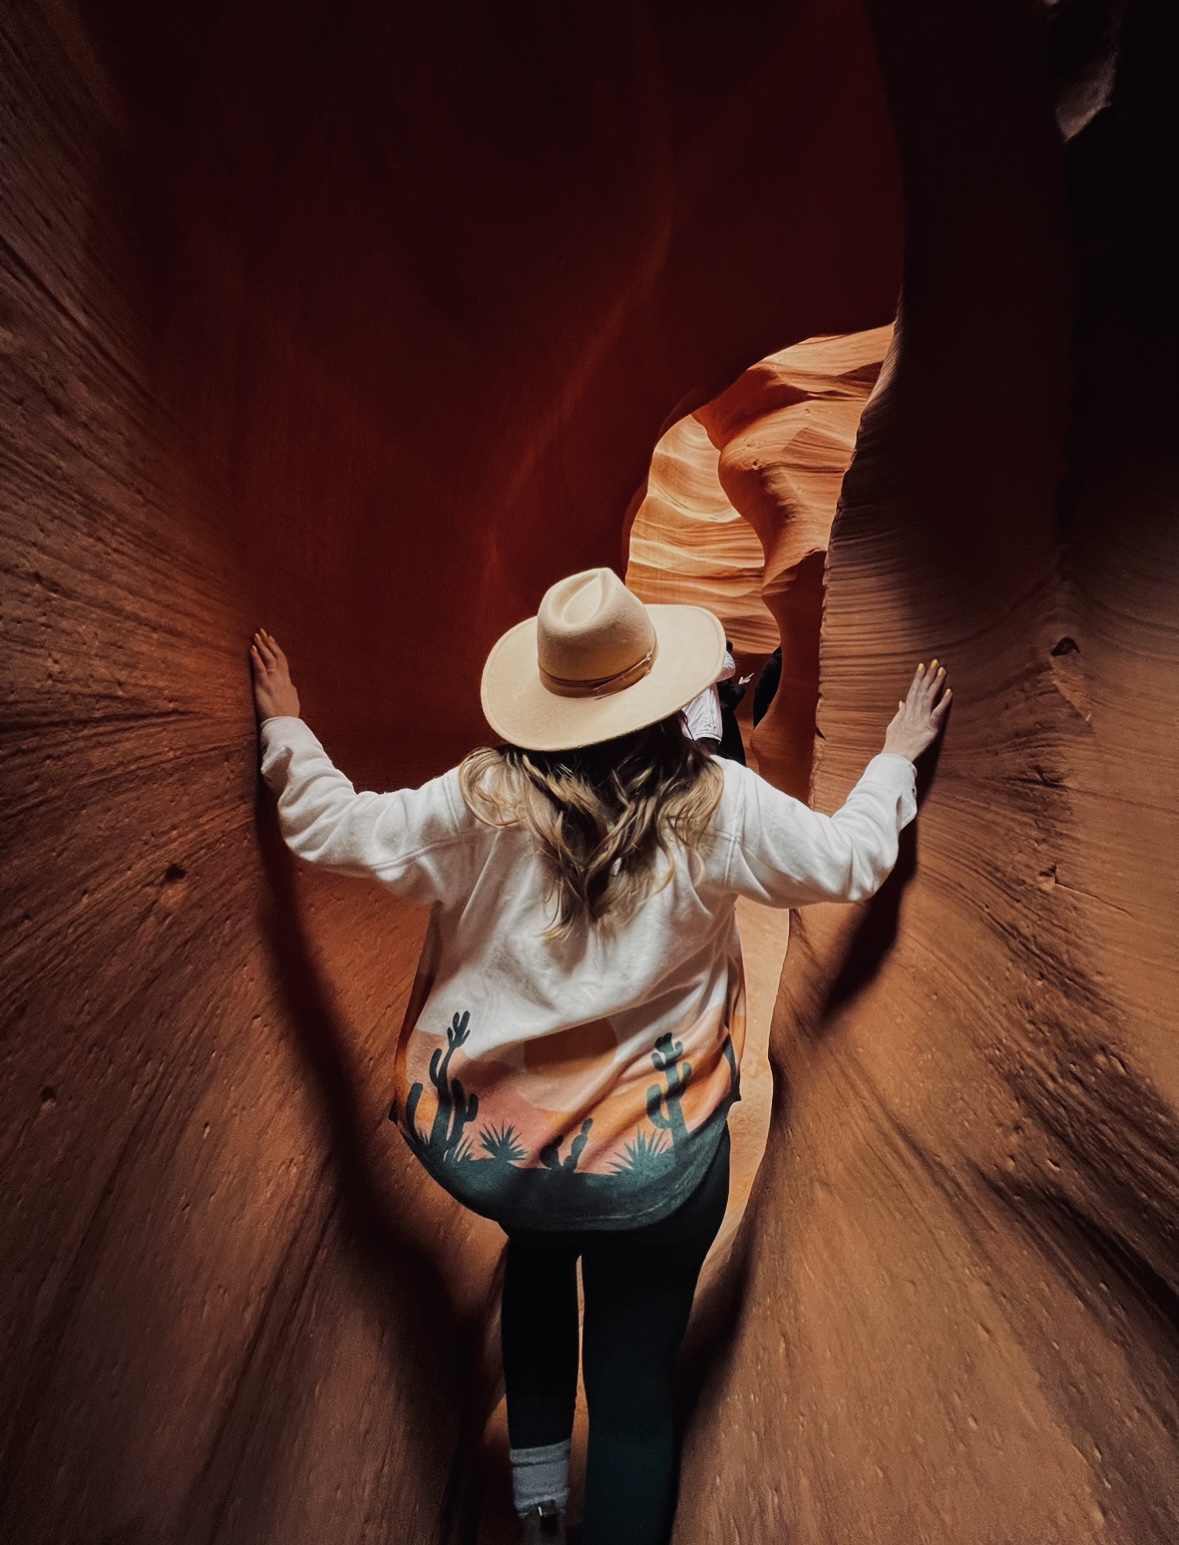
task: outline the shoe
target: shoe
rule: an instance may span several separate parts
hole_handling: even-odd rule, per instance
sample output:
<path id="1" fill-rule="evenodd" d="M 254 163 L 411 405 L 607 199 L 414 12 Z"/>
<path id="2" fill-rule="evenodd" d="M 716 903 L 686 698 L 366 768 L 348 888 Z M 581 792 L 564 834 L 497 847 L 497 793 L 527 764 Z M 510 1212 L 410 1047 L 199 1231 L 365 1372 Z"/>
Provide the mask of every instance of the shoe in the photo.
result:
<path id="1" fill-rule="evenodd" d="M 563 1512 L 554 1504 L 541 1504 L 522 1518 L 521 1545 L 566 1545 L 567 1539 Z"/>

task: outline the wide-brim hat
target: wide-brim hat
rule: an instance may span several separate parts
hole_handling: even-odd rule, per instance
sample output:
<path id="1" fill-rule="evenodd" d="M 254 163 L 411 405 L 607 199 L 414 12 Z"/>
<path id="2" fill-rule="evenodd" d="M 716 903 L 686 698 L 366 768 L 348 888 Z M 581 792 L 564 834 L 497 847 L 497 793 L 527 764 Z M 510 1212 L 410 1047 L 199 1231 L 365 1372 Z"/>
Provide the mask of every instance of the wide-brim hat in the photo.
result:
<path id="1" fill-rule="evenodd" d="M 641 729 L 677 712 L 722 675 L 726 641 L 721 623 L 710 611 L 691 605 L 643 604 L 610 569 L 600 568 L 578 573 L 553 585 L 543 597 L 537 616 L 518 624 L 501 637 L 490 652 L 482 675 L 481 700 L 488 723 L 503 740 L 529 750 L 558 751 L 593 744 Z"/>

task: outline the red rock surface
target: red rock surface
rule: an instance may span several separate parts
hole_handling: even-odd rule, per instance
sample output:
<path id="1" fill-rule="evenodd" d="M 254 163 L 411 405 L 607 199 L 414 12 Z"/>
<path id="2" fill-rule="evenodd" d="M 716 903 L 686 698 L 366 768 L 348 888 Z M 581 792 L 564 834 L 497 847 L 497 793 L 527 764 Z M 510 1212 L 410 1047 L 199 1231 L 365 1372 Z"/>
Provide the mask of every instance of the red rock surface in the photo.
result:
<path id="1" fill-rule="evenodd" d="M 1175 1062 L 1176 627 L 1173 270 L 1156 150 L 1168 142 L 1161 7 L 1128 6 L 1109 101 L 1062 151 L 1038 15 L 1020 5 L 735 5 L 725 15 L 629 3 L 522 14 L 483 9 L 99 3 L 6 6 L 0 31 L 5 176 L 0 183 L 4 783 L 0 1533 L 25 1543 L 469 1541 L 476 1524 L 472 1456 L 495 1395 L 485 1341 L 499 1236 L 448 1205 L 386 1134 L 387 1057 L 422 921 L 361 886 L 293 870 L 258 792 L 243 639 L 262 620 L 290 645 L 309 719 L 360 783 L 416 780 L 482 737 L 475 690 L 482 651 L 562 573 L 617 556 L 626 511 L 661 433 L 776 349 L 885 325 L 904 281 L 893 370 L 868 410 L 831 544 L 821 641 L 816 800 L 833 807 L 872 749 L 914 657 L 936 650 L 953 667 L 959 703 L 896 884 L 866 909 L 810 912 L 795 929 L 773 1033 L 777 1088 L 770 1141 L 730 1280 L 731 1337 L 704 1380 L 687 1438 L 680 1543 L 1163 1545 L 1179 1532 L 1175 1403 L 1179 1074 Z"/>

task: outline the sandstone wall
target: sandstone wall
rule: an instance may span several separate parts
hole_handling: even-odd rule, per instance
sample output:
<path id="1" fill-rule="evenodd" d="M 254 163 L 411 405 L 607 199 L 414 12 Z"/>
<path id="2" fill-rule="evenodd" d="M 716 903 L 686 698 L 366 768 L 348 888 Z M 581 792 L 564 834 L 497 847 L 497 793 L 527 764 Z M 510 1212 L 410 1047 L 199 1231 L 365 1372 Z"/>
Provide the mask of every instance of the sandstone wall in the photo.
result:
<path id="1" fill-rule="evenodd" d="M 766 553 L 756 531 L 731 502 L 720 482 L 718 452 L 697 415 L 687 415 L 671 427 L 657 443 L 643 496 L 628 535 L 625 581 L 647 603 L 697 604 L 712 610 L 720 617 L 736 653 L 767 657 L 780 641 L 777 626 L 762 597 Z"/>
<path id="2" fill-rule="evenodd" d="M 762 594 L 776 624 L 783 653 L 779 688 L 753 742 L 759 765 L 776 784 L 802 799 L 809 798 L 820 684 L 819 640 L 822 628 L 826 562 L 831 530 L 863 410 L 877 379 L 894 330 L 889 325 L 849 336 L 807 339 L 756 364 L 698 413 L 718 452 L 718 479 L 733 503 L 756 532 L 764 554 Z"/>

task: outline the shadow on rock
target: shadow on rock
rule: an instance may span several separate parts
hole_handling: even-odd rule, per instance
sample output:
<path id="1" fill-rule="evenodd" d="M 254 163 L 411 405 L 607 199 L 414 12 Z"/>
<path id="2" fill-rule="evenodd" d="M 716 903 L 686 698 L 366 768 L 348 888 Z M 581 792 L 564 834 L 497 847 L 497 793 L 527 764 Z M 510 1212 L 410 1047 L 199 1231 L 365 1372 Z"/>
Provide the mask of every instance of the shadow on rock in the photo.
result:
<path id="1" fill-rule="evenodd" d="M 865 906 L 861 920 L 827 992 L 813 1035 L 819 1040 L 831 1029 L 841 1013 L 875 979 L 896 942 L 903 896 L 918 868 L 918 821 L 910 823 L 900 835 L 897 863 L 887 881 Z M 943 735 L 939 735 L 933 746 L 917 765 L 916 797 L 919 810 L 932 786 L 943 743 Z M 947 713 L 946 724 L 952 715 L 952 708 Z"/>
<path id="2" fill-rule="evenodd" d="M 478 1501 L 472 1482 L 479 1441 L 494 1390 L 484 1388 L 481 1320 L 460 1317 L 438 1267 L 383 1198 L 366 1159 L 357 1088 L 349 1069 L 345 1034 L 334 1015 L 330 991 L 313 962 L 296 899 L 294 859 L 283 842 L 272 800 L 259 778 L 254 824 L 268 892 L 262 928 L 273 957 L 280 995 L 311 1088 L 326 1123 L 335 1191 L 330 1208 L 336 1229 L 329 1231 L 381 1324 L 394 1333 L 381 1338 L 388 1351 L 389 1378 L 414 1396 L 420 1421 L 406 1424 L 406 1439 L 422 1448 L 423 1470 L 430 1470 L 429 1456 L 451 1447 L 453 1454 L 436 1536 L 439 1545 L 466 1545 L 476 1536 Z"/>

